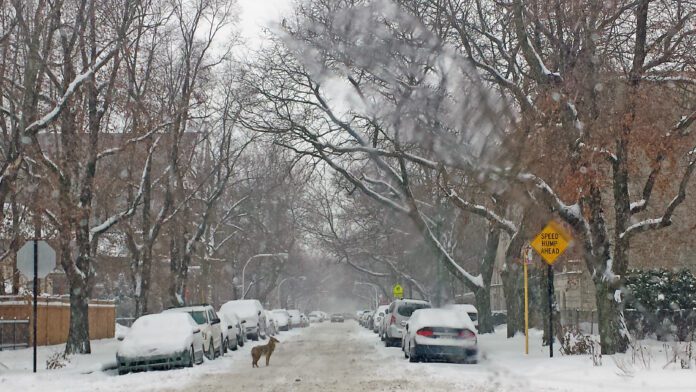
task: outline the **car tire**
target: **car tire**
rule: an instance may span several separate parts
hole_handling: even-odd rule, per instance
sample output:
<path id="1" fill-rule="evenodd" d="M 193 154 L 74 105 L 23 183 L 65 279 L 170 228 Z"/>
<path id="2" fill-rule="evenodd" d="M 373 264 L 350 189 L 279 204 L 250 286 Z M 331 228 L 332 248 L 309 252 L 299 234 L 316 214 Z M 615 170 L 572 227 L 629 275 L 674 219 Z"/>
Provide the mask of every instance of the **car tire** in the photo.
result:
<path id="1" fill-rule="evenodd" d="M 206 357 L 210 360 L 214 360 L 215 358 L 215 349 L 212 338 L 209 343 L 209 346 L 207 352 L 204 349 L 204 353 Z"/>
<path id="2" fill-rule="evenodd" d="M 414 355 L 413 356 L 413 352 L 408 358 L 410 363 L 416 363 L 420 362 L 419 358 Z"/>
<path id="3" fill-rule="evenodd" d="M 259 335 L 258 333 L 256 334 L 252 334 L 250 335 L 250 339 L 253 341 L 258 341 L 259 339 Z"/>
<path id="4" fill-rule="evenodd" d="M 228 349 L 229 341 L 228 339 L 224 339 L 223 341 L 223 337 L 221 334 L 221 339 L 220 356 L 222 356 L 227 353 Z"/>
<path id="5" fill-rule="evenodd" d="M 193 346 L 191 346 L 189 351 L 188 354 L 188 362 L 186 363 L 186 367 L 193 367 L 195 362 L 195 354 Z"/>
<path id="6" fill-rule="evenodd" d="M 128 371 L 126 370 L 119 369 L 118 371 L 118 375 L 124 375 L 128 373 Z"/>

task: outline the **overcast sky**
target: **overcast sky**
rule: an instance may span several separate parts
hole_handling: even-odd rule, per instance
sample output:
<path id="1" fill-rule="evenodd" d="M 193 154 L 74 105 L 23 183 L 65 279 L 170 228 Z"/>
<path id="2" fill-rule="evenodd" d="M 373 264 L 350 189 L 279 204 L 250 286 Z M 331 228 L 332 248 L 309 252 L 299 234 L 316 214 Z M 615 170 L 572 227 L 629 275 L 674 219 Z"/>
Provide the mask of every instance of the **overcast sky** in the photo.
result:
<path id="1" fill-rule="evenodd" d="M 287 14 L 293 4 L 293 0 L 237 0 L 241 10 L 241 14 L 239 20 L 239 25 L 240 31 L 249 46 L 253 48 L 259 42 L 262 29 L 269 26 L 274 22 L 279 23 L 282 19 L 282 14 Z"/>

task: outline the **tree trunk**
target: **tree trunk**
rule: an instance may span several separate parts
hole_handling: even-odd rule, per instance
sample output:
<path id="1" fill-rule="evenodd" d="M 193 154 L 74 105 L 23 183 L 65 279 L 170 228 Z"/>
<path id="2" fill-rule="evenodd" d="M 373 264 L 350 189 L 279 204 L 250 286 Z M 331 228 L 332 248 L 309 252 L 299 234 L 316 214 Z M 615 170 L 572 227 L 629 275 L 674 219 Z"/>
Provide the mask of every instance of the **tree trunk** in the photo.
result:
<path id="1" fill-rule="evenodd" d="M 491 308 L 491 304 L 490 285 L 486 288 L 480 289 L 475 292 L 476 304 L 478 312 L 478 330 L 479 334 L 487 333 L 491 333 L 494 331 Z"/>
<path id="2" fill-rule="evenodd" d="M 89 300 L 89 296 L 85 280 L 79 277 L 75 277 L 71 279 L 70 288 L 70 320 L 68 338 L 65 350 L 66 354 L 87 354 L 91 353 L 91 349 L 89 335 L 89 314 L 88 310 Z"/>
<path id="3" fill-rule="evenodd" d="M 501 276 L 506 305 L 507 319 L 507 337 L 511 338 L 519 331 L 524 331 L 523 308 L 523 304 L 521 300 L 520 289 L 520 282 L 521 278 L 520 269 L 517 264 L 511 263 L 506 270 L 501 272 Z"/>
<path id="4" fill-rule="evenodd" d="M 614 298 L 614 290 L 604 281 L 596 278 L 595 283 L 599 330 L 601 343 L 601 350 L 603 355 L 611 355 L 620 352 L 625 352 L 628 347 L 628 334 L 626 331 L 623 314 L 620 303 Z"/>
<path id="5" fill-rule="evenodd" d="M 494 329 L 492 320 L 490 287 L 493 273 L 493 269 L 496 259 L 500 236 L 500 231 L 495 224 L 490 223 L 488 229 L 485 252 L 481 263 L 480 272 L 483 279 L 484 287 L 477 288 L 474 290 L 477 306 L 479 320 L 478 333 L 492 333 Z"/>

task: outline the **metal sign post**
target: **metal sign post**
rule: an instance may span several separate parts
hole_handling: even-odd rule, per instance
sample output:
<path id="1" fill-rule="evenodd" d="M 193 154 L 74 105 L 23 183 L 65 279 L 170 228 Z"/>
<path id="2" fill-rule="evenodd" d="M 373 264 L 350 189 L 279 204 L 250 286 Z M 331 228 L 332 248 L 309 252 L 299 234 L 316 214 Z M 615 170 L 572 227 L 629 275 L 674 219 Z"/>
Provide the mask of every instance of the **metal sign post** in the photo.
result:
<path id="1" fill-rule="evenodd" d="M 39 285 L 39 278 L 44 278 L 55 268 L 56 262 L 56 255 L 54 250 L 44 241 L 34 239 L 26 242 L 17 253 L 17 268 L 24 276 L 33 278 L 33 368 L 33 372 L 36 373 L 37 367 L 37 318 L 38 308 L 37 304 Z M 38 257 L 41 252 L 41 258 Z"/>
<path id="2" fill-rule="evenodd" d="M 564 253 L 573 238 L 564 230 L 562 226 L 554 221 L 550 221 L 537 235 L 530 245 L 535 249 L 548 265 L 548 291 L 549 313 L 549 352 L 551 359 L 553 356 L 553 343 L 554 339 L 553 330 L 553 295 L 554 291 L 553 282 L 553 265 L 559 256 Z"/>
<path id="3" fill-rule="evenodd" d="M 523 270 L 524 268 L 524 314 L 525 336 L 525 354 L 528 355 L 529 351 L 529 322 L 528 289 L 528 265 L 532 263 L 533 257 L 533 251 L 531 246 L 527 245 L 524 249 Z"/>
<path id="4" fill-rule="evenodd" d="M 36 373 L 37 367 L 37 317 L 38 281 L 38 240 L 34 239 L 33 242 L 33 372 Z"/>

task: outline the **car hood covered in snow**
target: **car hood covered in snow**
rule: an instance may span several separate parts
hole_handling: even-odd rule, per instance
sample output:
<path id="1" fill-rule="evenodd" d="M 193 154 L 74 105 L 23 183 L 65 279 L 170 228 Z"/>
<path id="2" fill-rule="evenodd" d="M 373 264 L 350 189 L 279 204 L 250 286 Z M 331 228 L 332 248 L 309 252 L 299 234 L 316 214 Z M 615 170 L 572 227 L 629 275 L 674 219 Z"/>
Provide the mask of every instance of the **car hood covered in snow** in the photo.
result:
<path id="1" fill-rule="evenodd" d="M 143 316 L 136 320 L 127 335 L 118 347 L 117 356 L 130 358 L 169 355 L 187 350 L 193 342 L 193 331 L 198 328 L 195 322 L 188 313 L 163 313 Z"/>

